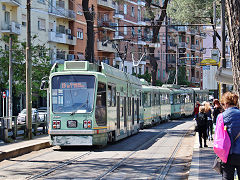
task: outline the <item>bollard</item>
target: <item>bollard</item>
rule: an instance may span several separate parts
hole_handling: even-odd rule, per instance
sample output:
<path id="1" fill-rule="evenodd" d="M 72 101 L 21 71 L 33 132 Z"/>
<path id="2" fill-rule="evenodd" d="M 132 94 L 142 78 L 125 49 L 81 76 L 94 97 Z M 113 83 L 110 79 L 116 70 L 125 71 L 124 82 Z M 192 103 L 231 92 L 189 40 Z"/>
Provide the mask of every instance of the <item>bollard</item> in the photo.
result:
<path id="1" fill-rule="evenodd" d="M 3 138 L 4 142 L 8 142 L 8 120 L 9 119 L 5 118 L 3 120 L 3 134 L 4 140 Z"/>
<path id="2" fill-rule="evenodd" d="M 17 133 L 18 129 L 17 124 L 17 117 L 13 117 L 14 121 L 13 134 L 13 139 L 16 139 L 17 137 Z"/>
<path id="3" fill-rule="evenodd" d="M 3 140 L 4 140 L 4 136 L 3 129 L 4 131 L 3 124 L 3 118 L 0 118 L 0 124 L 1 122 L 0 131 L 0 139 Z"/>

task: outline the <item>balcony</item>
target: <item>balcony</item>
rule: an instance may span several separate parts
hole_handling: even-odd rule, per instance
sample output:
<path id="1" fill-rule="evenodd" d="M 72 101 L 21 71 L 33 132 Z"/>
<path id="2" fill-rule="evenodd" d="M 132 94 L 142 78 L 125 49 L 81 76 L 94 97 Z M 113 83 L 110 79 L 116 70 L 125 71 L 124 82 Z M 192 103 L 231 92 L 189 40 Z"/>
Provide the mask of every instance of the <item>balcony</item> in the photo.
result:
<path id="1" fill-rule="evenodd" d="M 115 5 L 114 5 L 112 0 L 98 0 L 98 5 L 103 7 L 104 8 L 111 9 L 109 10 L 114 10 L 115 9 Z"/>
<path id="2" fill-rule="evenodd" d="M 113 48 L 112 43 L 108 43 L 104 44 L 103 43 L 102 41 L 98 41 L 97 43 L 97 47 L 98 51 L 101 51 L 114 53 L 117 51 Z"/>
<path id="3" fill-rule="evenodd" d="M 49 33 L 49 41 L 58 43 L 72 45 L 76 45 L 76 37 L 72 36 L 73 35 L 69 35 L 62 33 L 60 33 L 52 31 L 50 32 Z"/>
<path id="4" fill-rule="evenodd" d="M 118 11 L 116 12 L 115 12 L 113 17 L 117 19 L 124 19 L 124 12 L 122 11 Z"/>
<path id="5" fill-rule="evenodd" d="M 138 5 L 141 6 L 145 6 L 145 2 L 141 0 L 138 0 Z"/>
<path id="6" fill-rule="evenodd" d="M 168 47 L 176 49 L 177 44 L 174 42 L 171 41 L 167 43 Z"/>
<path id="7" fill-rule="evenodd" d="M 113 31 L 117 31 L 116 30 L 117 23 L 114 23 L 110 21 L 100 20 L 98 22 L 98 26 L 100 26 L 102 28 L 108 29 Z"/>
<path id="8" fill-rule="evenodd" d="M 144 21 L 144 18 L 138 18 L 138 25 L 146 26 L 144 25 L 148 24 Z"/>
<path id="9" fill-rule="evenodd" d="M 169 25 L 169 27 L 168 31 L 170 32 L 174 32 L 178 31 L 178 26 L 175 26 Z"/>
<path id="10" fill-rule="evenodd" d="M 187 46 L 186 42 L 179 42 L 178 44 L 178 48 L 187 48 Z"/>
<path id="11" fill-rule="evenodd" d="M 61 1 L 61 4 L 60 2 L 56 2 L 56 3 L 55 7 L 54 5 L 49 7 L 49 13 L 58 17 L 62 18 L 73 19 L 75 20 L 76 18 L 76 14 L 73 10 L 65 9 L 64 1 Z"/>
<path id="12" fill-rule="evenodd" d="M 4 33 L 13 34 L 20 35 L 21 31 L 21 25 L 17 23 L 12 21 L 12 22 L 9 23 L 11 24 L 7 24 L 4 22 L 2 22 L 1 27 L 1 32 Z"/>
<path id="13" fill-rule="evenodd" d="M 189 29 L 188 34 L 192 35 L 196 35 L 197 34 L 197 30 L 195 29 Z"/>
<path id="14" fill-rule="evenodd" d="M 199 45 L 193 44 L 192 43 L 191 48 L 193 50 L 197 50 L 195 49 L 199 48 Z"/>
<path id="15" fill-rule="evenodd" d="M 118 31 L 116 31 L 115 34 L 114 39 L 118 40 L 123 39 L 124 39 L 124 37 L 122 33 Z"/>
<path id="16" fill-rule="evenodd" d="M 21 0 L 0 0 L 0 2 L 8 4 L 11 6 L 17 6 L 21 5 Z"/>

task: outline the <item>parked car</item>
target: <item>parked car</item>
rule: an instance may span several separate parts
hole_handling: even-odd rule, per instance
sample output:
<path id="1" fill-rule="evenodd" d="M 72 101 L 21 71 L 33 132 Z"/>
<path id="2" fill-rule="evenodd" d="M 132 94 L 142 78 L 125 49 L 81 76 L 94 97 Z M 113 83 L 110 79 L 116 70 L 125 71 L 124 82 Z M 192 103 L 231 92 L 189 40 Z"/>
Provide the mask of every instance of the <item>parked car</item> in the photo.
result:
<path id="1" fill-rule="evenodd" d="M 41 107 L 39 108 L 38 109 L 39 117 L 41 122 L 44 122 L 42 121 L 46 120 L 47 114 L 47 107 Z"/>
<path id="2" fill-rule="evenodd" d="M 26 115 L 27 111 L 28 110 L 24 109 L 18 114 L 17 121 L 17 123 L 20 124 L 25 124 L 26 122 Z M 38 111 L 36 108 L 32 108 L 32 122 L 35 123 L 37 119 L 38 122 L 40 119 Z"/>

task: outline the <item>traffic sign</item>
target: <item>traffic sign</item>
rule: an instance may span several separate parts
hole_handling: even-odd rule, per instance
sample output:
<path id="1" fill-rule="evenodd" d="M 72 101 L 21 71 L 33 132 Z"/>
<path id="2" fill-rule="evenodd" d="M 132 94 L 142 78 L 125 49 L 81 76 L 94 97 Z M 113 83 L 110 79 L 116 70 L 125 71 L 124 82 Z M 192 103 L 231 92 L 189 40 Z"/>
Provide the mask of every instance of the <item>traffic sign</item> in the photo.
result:
<path id="1" fill-rule="evenodd" d="M 9 90 L 6 90 L 6 95 L 8 98 L 9 94 Z"/>
<path id="2" fill-rule="evenodd" d="M 2 96 L 4 97 L 2 98 L 6 98 L 6 92 L 3 92 Z"/>

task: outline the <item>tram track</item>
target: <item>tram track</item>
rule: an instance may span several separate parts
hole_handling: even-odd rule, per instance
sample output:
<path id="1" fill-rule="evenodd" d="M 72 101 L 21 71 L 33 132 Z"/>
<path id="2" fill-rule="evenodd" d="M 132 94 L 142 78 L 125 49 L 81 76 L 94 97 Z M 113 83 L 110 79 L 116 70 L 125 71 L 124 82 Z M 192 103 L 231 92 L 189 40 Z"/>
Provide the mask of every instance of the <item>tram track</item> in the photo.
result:
<path id="1" fill-rule="evenodd" d="M 162 169 L 157 178 L 155 179 L 160 180 L 164 180 L 166 177 L 170 169 L 172 164 L 173 164 L 176 154 L 181 146 L 184 138 L 192 131 L 190 130 L 189 129 L 191 126 L 188 128 L 187 132 L 184 133 L 181 137 L 179 141 L 173 151 L 170 157 L 165 165 L 166 166 L 164 166 L 158 169 Z"/>
<path id="2" fill-rule="evenodd" d="M 137 147 L 134 151 L 130 153 L 112 166 L 109 170 L 97 177 L 95 180 L 101 180 L 105 179 L 109 175 L 125 163 L 127 160 L 141 149 L 142 149 L 145 147 L 146 147 L 154 141 L 159 137 L 170 131 L 168 130 L 163 130 L 163 131 L 159 133 L 143 144 L 141 146 Z M 194 125 L 192 125 L 188 127 L 186 131 L 181 137 L 174 149 L 167 161 L 167 163 L 163 166 L 159 167 L 157 171 L 159 172 L 159 171 L 161 172 L 155 175 L 156 177 L 157 175 L 156 179 L 161 180 L 165 179 L 170 168 L 175 158 L 175 156 L 182 144 L 183 139 L 184 139 L 188 133 L 192 131 L 190 130 L 189 129 Z M 167 141 L 167 139 L 164 140 Z"/>
<path id="3" fill-rule="evenodd" d="M 87 152 L 81 155 L 75 157 L 66 161 L 59 165 L 49 169 L 37 175 L 32 176 L 26 179 L 30 180 L 34 180 L 40 178 L 49 174 L 55 171 L 71 164 L 78 161 L 79 160 L 86 156 L 91 154 L 92 152 L 90 151 L 88 152 Z"/>
<path id="4" fill-rule="evenodd" d="M 163 131 L 159 133 L 143 144 L 137 147 L 136 150 L 133 151 L 123 158 L 123 159 L 116 163 L 106 172 L 97 177 L 96 180 L 100 180 L 104 179 L 104 178 L 115 170 L 117 169 L 126 161 L 133 155 L 139 151 L 141 149 L 145 147 L 146 147 L 153 142 L 159 137 L 165 134 L 169 130 L 163 130 Z"/>

